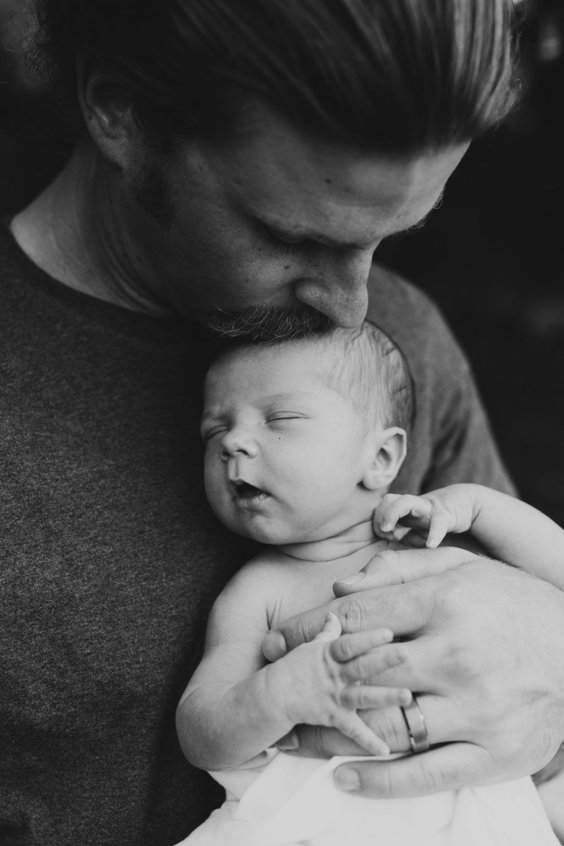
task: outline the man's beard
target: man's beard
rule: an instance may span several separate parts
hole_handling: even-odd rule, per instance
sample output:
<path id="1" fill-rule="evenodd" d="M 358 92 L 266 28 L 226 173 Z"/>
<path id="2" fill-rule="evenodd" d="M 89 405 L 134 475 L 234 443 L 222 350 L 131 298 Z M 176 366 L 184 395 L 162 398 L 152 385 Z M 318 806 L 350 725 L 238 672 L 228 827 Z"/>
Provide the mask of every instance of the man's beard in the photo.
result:
<path id="1" fill-rule="evenodd" d="M 206 317 L 205 326 L 216 335 L 225 339 L 233 339 L 256 343 L 268 343 L 324 334 L 334 328 L 333 322 L 325 315 L 306 306 L 292 309 L 284 309 L 274 306 L 257 306 L 238 311 L 230 312 L 218 307 L 215 313 Z"/>
<path id="2" fill-rule="evenodd" d="M 268 343 L 324 334 L 334 328 L 334 323 L 323 314 L 305 305 L 286 309 L 275 306 L 255 306 L 236 311 L 228 311 L 218 306 L 214 312 L 206 316 L 203 324 L 218 337 L 256 343 Z M 154 156 L 147 156 L 140 165 L 130 186 L 131 194 L 134 200 L 157 224 L 164 232 L 168 232 L 174 223 L 176 215 L 173 193 L 166 176 L 162 161 Z"/>

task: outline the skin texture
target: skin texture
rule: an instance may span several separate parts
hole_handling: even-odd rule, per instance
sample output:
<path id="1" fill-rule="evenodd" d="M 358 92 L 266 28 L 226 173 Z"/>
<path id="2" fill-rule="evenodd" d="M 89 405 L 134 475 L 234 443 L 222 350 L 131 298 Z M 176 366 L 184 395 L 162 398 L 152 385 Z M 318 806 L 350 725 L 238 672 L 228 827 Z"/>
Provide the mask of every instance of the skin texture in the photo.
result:
<path id="1" fill-rule="evenodd" d="M 447 549 L 392 551 L 377 556 L 363 569 L 359 579 L 334 584 L 338 598 L 328 606 L 338 615 L 344 631 L 357 631 L 377 625 L 389 626 L 397 636 L 405 637 L 403 666 L 379 679 L 417 692 L 432 744 L 445 744 L 417 756 L 376 765 L 360 764 L 342 766 L 335 774 L 341 788 L 376 796 L 413 796 L 474 784 L 504 781 L 539 770 L 554 756 L 561 741 L 564 700 L 564 669 L 559 649 L 554 647 L 564 639 L 564 604 L 560 590 L 511 567 L 460 550 Z M 292 618 L 266 637 L 264 652 L 271 660 L 319 631 L 328 610 L 324 607 Z M 396 751 L 408 751 L 405 726 L 398 708 L 366 714 L 368 725 Z M 286 747 L 344 754 L 351 750 L 346 743 L 321 731 L 307 729 L 287 739 Z M 425 574 L 426 567 L 433 575 L 403 584 L 390 584 L 390 572 Z M 380 575 L 385 587 L 372 587 Z"/>
<path id="2" fill-rule="evenodd" d="M 438 202 L 447 180 L 465 152 L 466 145 L 422 155 L 414 159 L 393 161 L 316 140 L 263 106 L 251 108 L 240 131 L 221 143 L 183 140 L 165 153 L 152 151 L 117 94 L 110 98 L 103 80 L 93 72 L 83 87 L 83 104 L 95 145 L 86 140 L 56 183 L 12 224 L 17 240 L 35 261 L 65 283 L 116 303 L 154 314 L 179 313 L 206 322 L 220 310 L 235 313 L 258 305 L 284 309 L 313 309 L 341 326 L 360 325 L 368 307 L 366 285 L 374 251 L 384 238 L 418 224 Z"/>
<path id="3" fill-rule="evenodd" d="M 379 537 L 400 540 L 409 545 L 436 548 L 449 533 L 458 534 L 469 533 L 490 555 L 531 572 L 564 590 L 564 573 L 561 568 L 564 555 L 564 531 L 555 523 L 536 509 L 510 496 L 477 484 L 456 484 L 419 496 L 386 494 L 374 513 L 374 527 Z"/>
<path id="4" fill-rule="evenodd" d="M 202 432 L 206 444 L 205 471 L 207 496 L 217 516 L 231 529 L 266 544 L 260 552 L 237 572 L 216 600 L 208 621 L 204 654 L 181 699 L 177 712 L 177 730 L 182 749 L 190 762 L 209 771 L 241 766 L 265 751 L 298 724 L 333 727 L 366 752 L 379 756 L 390 751 L 363 721 L 359 709 L 397 706 L 411 702 L 410 691 L 377 684 L 379 674 L 402 660 L 402 644 L 393 644 L 390 630 L 363 631 L 341 637 L 340 623 L 329 613 L 319 634 L 273 663 L 266 663 L 260 649 L 265 633 L 282 618 L 330 598 L 333 579 L 353 573 L 387 542 L 374 540 L 371 513 L 399 469 L 405 454 L 403 429 L 384 429 L 378 421 L 367 427 L 365 416 L 348 396 L 328 384 L 332 360 L 325 348 L 325 341 L 302 341 L 292 344 L 238 349 L 218 360 L 206 379 Z"/>
<path id="5" fill-rule="evenodd" d="M 206 380 L 202 433 L 206 443 L 205 478 L 207 496 L 218 517 L 232 530 L 261 542 L 280 545 L 312 542 L 335 536 L 356 523 L 369 521 L 376 501 L 373 490 L 385 488 L 395 476 L 405 454 L 405 433 L 396 427 L 367 429 L 350 400 L 328 384 L 322 354 L 300 344 L 294 345 L 248 349 L 232 354 L 213 366 Z"/>

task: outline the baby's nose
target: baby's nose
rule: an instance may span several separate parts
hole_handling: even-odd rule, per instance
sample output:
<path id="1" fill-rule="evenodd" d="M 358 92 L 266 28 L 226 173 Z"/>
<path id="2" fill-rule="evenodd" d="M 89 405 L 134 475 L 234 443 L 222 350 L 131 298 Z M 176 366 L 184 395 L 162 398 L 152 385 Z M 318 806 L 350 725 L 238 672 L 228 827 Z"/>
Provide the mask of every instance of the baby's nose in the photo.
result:
<path id="1" fill-rule="evenodd" d="M 238 455 L 244 455 L 250 457 L 256 454 L 256 446 L 250 434 L 240 429 L 234 429 L 224 435 L 221 445 L 221 457 L 224 462 Z"/>

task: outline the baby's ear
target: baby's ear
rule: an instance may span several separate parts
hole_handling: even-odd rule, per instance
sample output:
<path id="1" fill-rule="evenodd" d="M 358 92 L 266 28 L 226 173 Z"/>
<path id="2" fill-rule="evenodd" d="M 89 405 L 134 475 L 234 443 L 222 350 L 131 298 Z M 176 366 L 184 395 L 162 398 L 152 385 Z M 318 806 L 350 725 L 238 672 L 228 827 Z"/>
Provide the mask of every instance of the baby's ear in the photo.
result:
<path id="1" fill-rule="evenodd" d="M 407 445 L 407 436 L 405 430 L 398 427 L 391 427 L 378 433 L 373 440 L 373 449 L 370 463 L 361 479 L 361 483 L 367 490 L 379 490 L 388 487 L 396 477 L 405 458 Z"/>

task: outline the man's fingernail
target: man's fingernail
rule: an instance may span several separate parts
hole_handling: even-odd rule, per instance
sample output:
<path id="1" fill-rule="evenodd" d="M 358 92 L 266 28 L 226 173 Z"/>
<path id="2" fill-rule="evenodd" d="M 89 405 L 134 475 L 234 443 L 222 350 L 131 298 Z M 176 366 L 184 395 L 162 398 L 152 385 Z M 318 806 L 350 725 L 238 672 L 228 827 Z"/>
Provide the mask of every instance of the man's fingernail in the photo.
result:
<path id="1" fill-rule="evenodd" d="M 365 576 L 364 572 L 361 571 L 357 573 L 342 579 L 337 579 L 337 583 L 349 585 L 353 584 L 361 580 Z"/>
<path id="2" fill-rule="evenodd" d="M 336 784 L 340 789 L 349 792 L 355 792 L 360 790 L 360 780 L 357 772 L 349 768 L 340 767 L 336 771 L 334 776 Z"/>
<path id="3" fill-rule="evenodd" d="M 263 653 L 265 658 L 270 661 L 273 662 L 284 656 L 288 651 L 285 639 L 281 633 L 276 631 L 272 631 L 267 634 L 263 643 Z"/>
<path id="4" fill-rule="evenodd" d="M 296 731 L 291 731 L 279 741 L 276 745 L 279 750 L 283 752 L 296 752 L 299 748 L 299 739 Z"/>

